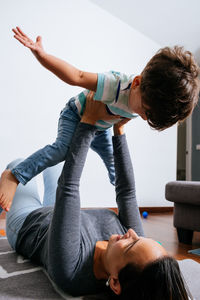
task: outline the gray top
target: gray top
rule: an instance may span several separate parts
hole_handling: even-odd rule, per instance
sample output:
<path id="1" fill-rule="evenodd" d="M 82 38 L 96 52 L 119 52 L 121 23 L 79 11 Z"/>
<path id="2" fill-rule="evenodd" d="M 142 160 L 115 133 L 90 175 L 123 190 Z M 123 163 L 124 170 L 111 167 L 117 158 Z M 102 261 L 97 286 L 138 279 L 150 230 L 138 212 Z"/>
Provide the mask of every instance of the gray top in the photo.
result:
<path id="1" fill-rule="evenodd" d="M 26 219 L 18 235 L 16 250 L 23 255 L 44 266 L 55 283 L 66 292 L 70 293 L 75 296 L 99 292 L 105 284 L 105 281 L 97 280 L 94 275 L 93 268 L 93 260 L 96 242 L 100 240 L 108 240 L 111 234 L 124 234 L 128 228 L 132 228 L 136 231 L 138 235 L 143 235 L 143 231 L 135 193 L 135 185 L 133 171 L 125 135 L 117 136 L 113 137 L 114 157 L 115 161 L 116 181 L 116 199 L 119 211 L 118 217 L 112 210 L 104 209 L 80 210 L 79 184 L 82 171 L 90 144 L 96 131 L 95 127 L 88 124 L 80 123 L 78 126 L 74 136 L 60 177 L 58 183 L 55 207 L 44 207 L 31 212 Z"/>

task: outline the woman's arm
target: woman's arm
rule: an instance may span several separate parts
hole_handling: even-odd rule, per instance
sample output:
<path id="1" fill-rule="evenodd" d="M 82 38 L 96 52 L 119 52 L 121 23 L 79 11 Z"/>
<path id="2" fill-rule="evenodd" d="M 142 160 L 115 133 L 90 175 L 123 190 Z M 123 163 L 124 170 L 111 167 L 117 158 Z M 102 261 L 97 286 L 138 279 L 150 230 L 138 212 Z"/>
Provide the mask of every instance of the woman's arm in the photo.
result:
<path id="1" fill-rule="evenodd" d="M 71 85 L 79 86 L 96 92 L 97 84 L 97 74 L 95 73 L 85 72 L 78 69 L 66 62 L 56 57 L 45 52 L 42 43 L 42 39 L 39 35 L 36 39 L 36 42 L 33 42 L 19 27 L 15 27 L 17 28 L 11 30 L 15 33 L 14 37 L 22 44 L 26 47 L 30 49 L 34 55 L 41 64 L 43 66 L 65 82 Z"/>
<path id="2" fill-rule="evenodd" d="M 49 228 L 49 232 L 48 253 L 49 257 L 48 270 L 56 283 L 65 290 L 68 289 L 66 285 L 72 278 L 81 257 L 81 250 L 80 246 L 81 242 L 80 213 L 80 204 L 79 185 L 80 179 L 85 162 L 88 150 L 92 139 L 97 129 L 92 125 L 80 122 L 75 133 L 70 147 L 68 151 L 67 156 L 60 178 L 59 177 L 56 197 L 56 201 L 52 221 Z"/>
<path id="3" fill-rule="evenodd" d="M 132 228 L 136 231 L 138 235 L 143 236 L 144 234 L 140 215 L 136 197 L 135 182 L 132 164 L 127 142 L 126 137 L 123 133 L 123 126 L 128 120 L 123 120 L 114 126 L 114 134 L 113 141 L 114 155 L 116 178 L 116 199 L 118 207 L 119 213 L 119 218 L 122 224 L 128 228 Z"/>
<path id="4" fill-rule="evenodd" d="M 84 113 L 80 123 L 77 128 L 68 151 L 65 163 L 60 177 L 58 183 L 55 206 L 52 221 L 49 228 L 49 241 L 48 246 L 49 260 L 48 269 L 55 282 L 64 289 L 66 289 L 66 279 L 71 280 L 81 258 L 81 247 L 80 206 L 79 183 L 89 147 L 96 131 L 95 124 L 98 119 L 105 119 L 111 117 L 107 113 L 104 104 L 92 100 L 93 96 L 91 92 L 87 97 L 85 112 Z"/>

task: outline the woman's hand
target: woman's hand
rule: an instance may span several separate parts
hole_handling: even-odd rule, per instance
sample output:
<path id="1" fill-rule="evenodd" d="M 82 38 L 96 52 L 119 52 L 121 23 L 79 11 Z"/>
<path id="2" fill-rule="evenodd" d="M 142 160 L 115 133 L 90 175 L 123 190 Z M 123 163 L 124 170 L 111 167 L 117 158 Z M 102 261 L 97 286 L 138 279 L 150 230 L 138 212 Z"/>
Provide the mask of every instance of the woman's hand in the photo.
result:
<path id="1" fill-rule="evenodd" d="M 126 118 L 124 118 L 124 119 L 115 124 L 114 125 L 113 129 L 115 137 L 116 135 L 120 135 L 124 134 L 124 125 L 132 119 Z"/>
<path id="2" fill-rule="evenodd" d="M 45 52 L 44 51 L 42 44 L 42 40 L 41 36 L 39 36 L 36 38 L 36 42 L 34 42 L 18 27 L 15 28 L 11 30 L 15 33 L 14 38 L 15 38 L 22 44 L 26 47 L 30 49 L 37 59 L 43 56 Z"/>
<path id="3" fill-rule="evenodd" d="M 90 91 L 86 98 L 86 104 L 85 109 L 83 115 L 81 119 L 81 122 L 86 123 L 93 125 L 99 120 L 105 120 L 103 121 L 114 120 L 119 119 L 120 117 L 119 115 L 115 115 L 115 116 L 108 114 L 107 110 L 106 112 L 105 104 L 101 103 L 103 102 L 93 100 L 94 93 Z"/>

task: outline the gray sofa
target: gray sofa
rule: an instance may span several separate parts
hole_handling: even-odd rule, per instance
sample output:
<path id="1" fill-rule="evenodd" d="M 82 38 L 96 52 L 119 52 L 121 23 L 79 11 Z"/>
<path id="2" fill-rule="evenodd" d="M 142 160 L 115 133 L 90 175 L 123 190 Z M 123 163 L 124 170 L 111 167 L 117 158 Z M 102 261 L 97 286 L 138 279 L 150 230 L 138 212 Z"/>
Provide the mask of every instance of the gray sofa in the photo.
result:
<path id="1" fill-rule="evenodd" d="M 179 242 L 187 244 L 192 244 L 193 232 L 196 231 L 200 231 L 200 182 L 190 181 L 173 181 L 166 184 L 165 196 L 168 201 L 174 202 L 174 226 L 176 227 L 178 236 Z"/>

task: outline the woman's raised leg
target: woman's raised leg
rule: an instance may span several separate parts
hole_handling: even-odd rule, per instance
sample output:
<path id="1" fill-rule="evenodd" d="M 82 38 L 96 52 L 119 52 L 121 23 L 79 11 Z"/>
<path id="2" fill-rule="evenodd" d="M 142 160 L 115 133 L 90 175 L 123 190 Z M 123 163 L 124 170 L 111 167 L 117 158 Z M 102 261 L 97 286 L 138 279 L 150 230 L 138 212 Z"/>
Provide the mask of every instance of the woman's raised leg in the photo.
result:
<path id="1" fill-rule="evenodd" d="M 39 196 L 37 188 L 37 184 L 35 179 L 32 179 L 25 187 L 21 184 L 18 185 L 11 207 L 9 211 L 6 215 L 6 232 L 8 240 L 12 248 L 15 249 L 18 233 L 22 226 L 25 220 L 29 213 L 30 213 L 34 210 L 41 207 L 42 205 Z M 9 164 L 7 168 L 9 168 L 9 169 L 14 167 L 22 161 L 22 159 L 17 159 Z"/>
<path id="2" fill-rule="evenodd" d="M 57 186 L 58 179 L 61 174 L 62 169 L 63 165 L 63 161 L 55 166 L 51 167 L 48 168 L 43 171 L 44 189 L 43 206 L 54 206 L 56 198 L 56 194 Z"/>

